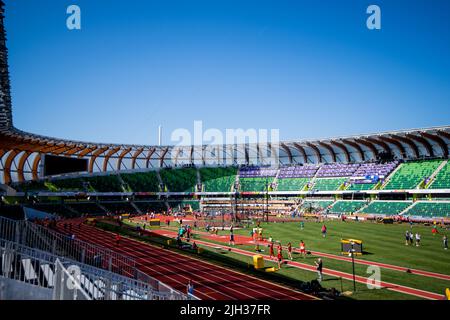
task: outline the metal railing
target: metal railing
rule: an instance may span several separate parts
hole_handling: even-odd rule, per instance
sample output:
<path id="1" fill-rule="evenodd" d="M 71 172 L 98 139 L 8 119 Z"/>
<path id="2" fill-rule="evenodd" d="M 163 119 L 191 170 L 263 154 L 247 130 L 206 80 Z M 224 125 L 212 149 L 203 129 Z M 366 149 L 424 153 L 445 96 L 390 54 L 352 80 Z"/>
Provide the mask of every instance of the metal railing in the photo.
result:
<path id="1" fill-rule="evenodd" d="M 20 244 L 55 254 L 55 255 L 64 256 L 80 262 L 88 264 L 130 277 L 135 277 L 136 263 L 132 258 L 126 256 L 105 248 L 91 244 L 87 242 L 76 239 L 72 239 L 71 237 L 50 229 L 25 220 L 12 220 L 4 217 L 0 217 L 0 238 L 16 242 Z"/>
<path id="2" fill-rule="evenodd" d="M 195 297 L 183 294 L 137 269 L 135 260 L 131 258 L 108 249 L 88 243 L 82 240 L 74 239 L 50 229 L 25 220 L 13 220 L 0 216 L 0 239 L 6 240 L 22 246 L 31 248 L 39 252 L 45 252 L 53 256 L 63 257 L 71 261 L 75 261 L 96 270 L 107 270 L 117 276 L 123 276 L 138 282 L 144 283 L 152 289 L 152 294 L 158 293 L 160 297 L 170 297 L 177 300 L 196 299 Z"/>
<path id="3" fill-rule="evenodd" d="M 64 300 L 80 299 L 85 300 L 182 300 L 193 299 L 174 290 L 162 291 L 156 290 L 148 283 L 120 275 L 66 258 L 57 256 L 50 253 L 18 244 L 0 238 L 0 255 L 1 259 L 0 276 L 38 286 L 53 289 L 53 299 Z"/>

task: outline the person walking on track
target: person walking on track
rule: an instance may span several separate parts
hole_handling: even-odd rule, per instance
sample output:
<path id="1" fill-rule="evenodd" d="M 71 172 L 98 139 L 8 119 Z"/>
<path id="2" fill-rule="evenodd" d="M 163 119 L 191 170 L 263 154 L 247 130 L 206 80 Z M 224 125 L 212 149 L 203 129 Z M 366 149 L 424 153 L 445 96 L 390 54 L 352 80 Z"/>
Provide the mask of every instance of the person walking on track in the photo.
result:
<path id="1" fill-rule="evenodd" d="M 231 226 L 230 231 L 230 236 L 229 245 L 235 245 L 234 236 L 233 226 Z"/>
<path id="2" fill-rule="evenodd" d="M 300 243 L 300 253 L 303 257 L 304 259 L 306 256 L 306 251 L 305 244 L 303 240 L 301 240 Z"/>
<path id="3" fill-rule="evenodd" d="M 282 250 L 278 250 L 277 256 L 278 268 L 279 269 L 281 269 L 282 259 L 283 259 L 282 254 Z"/>
<path id="4" fill-rule="evenodd" d="M 274 255 L 274 251 L 273 242 L 271 242 L 269 246 L 269 251 L 270 259 L 273 259 Z"/>
<path id="5" fill-rule="evenodd" d="M 292 246 L 290 241 L 287 246 L 287 250 L 289 259 L 292 260 L 293 260 L 292 253 Z"/>
<path id="6" fill-rule="evenodd" d="M 318 280 L 320 283 L 323 279 L 322 269 L 323 267 L 322 259 L 320 258 L 318 258 L 315 262 L 317 272 L 318 276 Z"/>

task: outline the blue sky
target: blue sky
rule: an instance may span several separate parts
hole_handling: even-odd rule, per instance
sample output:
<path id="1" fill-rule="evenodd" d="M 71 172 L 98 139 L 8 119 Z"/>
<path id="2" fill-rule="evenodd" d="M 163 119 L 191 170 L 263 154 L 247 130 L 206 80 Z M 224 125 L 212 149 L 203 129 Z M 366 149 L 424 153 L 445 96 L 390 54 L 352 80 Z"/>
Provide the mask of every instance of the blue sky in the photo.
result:
<path id="1" fill-rule="evenodd" d="M 14 123 L 19 129 L 40 134 L 73 139 L 103 142 L 157 144 L 157 126 L 162 124 L 165 135 L 163 143 L 170 144 L 169 133 L 177 128 L 193 129 L 193 120 L 202 120 L 205 128 L 280 129 L 281 139 L 316 138 L 450 124 L 450 1 L 375 1 L 353 0 L 319 1 L 259 1 L 134 0 L 126 1 L 98 0 L 5 0 Z M 66 28 L 66 9 L 71 3 L 81 7 L 82 29 L 71 31 Z M 372 3 L 381 7 L 382 30 L 367 30 L 366 25 L 366 9 Z"/>

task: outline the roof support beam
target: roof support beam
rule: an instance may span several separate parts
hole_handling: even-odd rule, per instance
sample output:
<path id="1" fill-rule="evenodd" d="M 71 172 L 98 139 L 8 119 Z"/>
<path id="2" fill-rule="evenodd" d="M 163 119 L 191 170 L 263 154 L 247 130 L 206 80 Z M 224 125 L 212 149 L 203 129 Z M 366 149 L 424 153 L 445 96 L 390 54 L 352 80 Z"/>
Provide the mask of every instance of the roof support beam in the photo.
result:
<path id="1" fill-rule="evenodd" d="M 430 143 L 427 140 L 420 136 L 418 136 L 411 134 L 406 134 L 407 137 L 420 143 L 424 146 L 427 151 L 429 156 L 432 157 L 434 156 L 434 152 L 432 147 Z"/>
<path id="2" fill-rule="evenodd" d="M 121 167 L 123 159 L 127 153 L 128 154 L 131 150 L 131 148 L 128 148 L 124 150 L 120 153 L 118 160 L 117 166 L 117 170 L 120 171 L 121 169 Z"/>
<path id="3" fill-rule="evenodd" d="M 105 152 L 107 149 L 108 151 L 108 147 L 104 147 L 99 149 L 98 149 L 94 151 L 90 158 L 89 167 L 89 172 L 92 173 L 93 171 L 93 167 L 96 160 L 98 156 Z"/>
<path id="4" fill-rule="evenodd" d="M 293 143 L 294 147 L 302 154 L 304 161 L 304 163 L 308 163 L 308 158 L 305 150 L 302 146 L 297 143 Z"/>
<path id="5" fill-rule="evenodd" d="M 333 162 L 337 162 L 337 157 L 335 152 L 331 146 L 323 142 L 319 142 L 318 144 L 320 145 L 326 149 L 327 149 L 330 154 L 331 157 Z"/>
<path id="6" fill-rule="evenodd" d="M 382 141 L 387 142 L 385 143 L 390 143 L 396 146 L 399 151 L 400 151 L 401 157 L 405 159 L 407 156 L 406 151 L 402 143 L 397 140 L 391 138 L 386 136 L 379 136 L 378 138 Z"/>
<path id="7" fill-rule="evenodd" d="M 412 149 L 414 153 L 414 157 L 418 158 L 420 156 L 419 154 L 419 150 L 416 144 L 410 139 L 399 135 L 393 134 L 390 136 L 395 140 L 403 142 L 407 144 Z"/>
<path id="8" fill-rule="evenodd" d="M 14 159 L 19 152 L 15 150 L 12 150 L 6 159 L 4 166 L 4 182 L 5 184 L 9 184 L 12 182 L 11 175 L 11 166 Z"/>
<path id="9" fill-rule="evenodd" d="M 120 151 L 120 147 L 115 147 L 117 148 L 112 149 L 111 148 L 105 156 L 103 162 L 103 172 L 106 172 L 108 168 L 108 163 L 111 156 L 115 154 L 119 151 Z"/>
<path id="10" fill-rule="evenodd" d="M 316 145 L 313 144 L 308 142 L 307 144 L 306 142 L 307 146 L 309 146 L 314 151 L 318 160 L 318 163 L 322 163 L 322 155 L 319 149 Z"/>
<path id="11" fill-rule="evenodd" d="M 135 169 L 136 161 L 138 156 L 142 153 L 144 149 L 142 148 L 140 148 L 136 150 L 132 156 L 131 169 Z"/>
<path id="12" fill-rule="evenodd" d="M 282 143 L 280 143 L 280 147 L 285 151 L 288 156 L 289 162 L 291 164 L 293 164 L 293 158 L 292 153 L 290 149 L 286 144 Z"/>
<path id="13" fill-rule="evenodd" d="M 361 139 L 355 139 L 356 142 L 361 144 L 365 146 L 372 152 L 374 160 L 375 159 L 377 159 L 378 155 L 378 151 L 374 144 L 368 141 L 363 138 L 359 138 Z"/>
<path id="14" fill-rule="evenodd" d="M 351 161 L 350 153 L 349 152 L 347 147 L 343 144 L 339 142 L 333 140 L 329 142 L 333 145 L 334 145 L 342 150 L 346 158 L 347 163 Z"/>
<path id="15" fill-rule="evenodd" d="M 443 156 L 446 158 L 448 157 L 449 153 L 448 147 L 444 140 L 438 136 L 434 134 L 431 134 L 426 132 L 422 132 L 421 135 L 425 138 L 427 138 L 434 141 L 435 142 L 439 145 L 442 151 Z"/>
<path id="16" fill-rule="evenodd" d="M 18 177 L 18 181 L 21 182 L 25 181 L 24 174 L 24 167 L 25 163 L 28 158 L 32 153 L 28 151 L 27 151 L 23 153 L 19 160 L 18 168 L 17 169 Z"/>
<path id="17" fill-rule="evenodd" d="M 37 154 L 35 158 L 34 159 L 32 167 L 32 179 L 34 180 L 38 180 L 38 170 L 39 164 L 41 160 L 41 154 Z"/>
<path id="18" fill-rule="evenodd" d="M 360 145 L 353 141 L 347 139 L 343 139 L 342 142 L 351 146 L 357 150 L 360 156 L 361 161 L 365 161 L 366 158 L 364 153 Z"/>
<path id="19" fill-rule="evenodd" d="M 146 160 L 146 168 L 149 168 L 150 161 L 153 154 L 155 153 L 156 149 L 155 147 L 154 147 L 150 149 L 147 155 Z"/>

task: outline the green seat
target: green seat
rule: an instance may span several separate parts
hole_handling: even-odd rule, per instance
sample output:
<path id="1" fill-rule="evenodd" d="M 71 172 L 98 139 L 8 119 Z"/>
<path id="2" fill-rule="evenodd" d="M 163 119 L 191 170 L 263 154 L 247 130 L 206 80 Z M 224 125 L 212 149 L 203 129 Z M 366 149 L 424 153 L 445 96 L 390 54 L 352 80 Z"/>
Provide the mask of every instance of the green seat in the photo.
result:
<path id="1" fill-rule="evenodd" d="M 331 205 L 334 201 L 332 200 L 316 200 L 318 201 L 310 200 L 305 200 L 302 205 L 302 208 L 306 209 L 313 208 L 318 208 L 325 209 Z"/>
<path id="2" fill-rule="evenodd" d="M 178 169 L 163 169 L 160 171 L 160 175 L 163 182 L 167 188 L 169 192 L 194 192 L 197 184 L 197 170 L 194 168 L 180 168 Z"/>
<path id="3" fill-rule="evenodd" d="M 269 184 L 270 185 L 273 181 L 273 177 L 267 177 L 269 178 L 261 177 L 254 177 L 252 178 L 240 178 L 239 183 L 240 181 L 240 191 L 250 191 L 259 192 L 266 191 L 267 189 L 267 185 Z"/>
<path id="4" fill-rule="evenodd" d="M 201 179 L 203 186 L 203 192 L 229 192 L 234 190 L 232 188 L 235 182 L 237 173 L 237 168 L 233 167 L 227 167 L 223 168 L 201 168 L 200 171 Z"/>
<path id="5" fill-rule="evenodd" d="M 376 185 L 376 183 L 361 183 L 357 184 L 351 184 L 350 187 L 347 188 L 347 190 L 354 191 L 368 190 L 372 190 Z"/>
<path id="6" fill-rule="evenodd" d="M 406 208 L 412 204 L 412 201 L 373 201 L 365 208 L 360 212 L 363 213 L 369 214 L 392 215 L 396 215 L 400 213 L 406 209 Z"/>
<path id="7" fill-rule="evenodd" d="M 400 190 L 407 189 L 414 189 L 426 178 L 430 177 L 433 173 L 439 166 L 442 162 L 442 160 L 426 160 L 422 161 L 414 161 L 402 163 L 399 168 L 390 179 L 388 183 L 383 188 L 387 190 L 392 190 L 396 189 Z"/>
<path id="8" fill-rule="evenodd" d="M 277 183 L 278 183 L 277 191 L 300 191 L 304 189 L 304 188 L 308 183 L 310 181 L 309 178 L 284 178 L 282 179 L 278 179 Z"/>
<path id="9" fill-rule="evenodd" d="M 130 187 L 131 191 L 140 192 L 160 192 L 159 182 L 156 171 L 149 171 L 147 172 L 131 173 L 121 174 L 122 180 Z"/>
<path id="10" fill-rule="evenodd" d="M 347 178 L 334 178 L 328 179 L 324 178 L 320 178 L 315 180 L 315 183 L 312 189 L 322 191 L 334 191 L 339 189 L 347 180 Z"/>
<path id="11" fill-rule="evenodd" d="M 335 213 L 352 213 L 356 211 L 362 207 L 368 202 L 364 201 L 345 201 L 341 200 L 343 201 L 337 201 L 330 210 L 330 212 Z"/>
<path id="12" fill-rule="evenodd" d="M 409 216 L 419 216 L 432 218 L 437 217 L 450 217 L 450 202 L 433 202 L 419 202 L 417 203 L 405 213 Z"/>
<path id="13" fill-rule="evenodd" d="M 431 189 L 450 189 L 450 165 L 448 162 L 438 173 L 435 178 L 431 185 L 428 187 Z"/>

